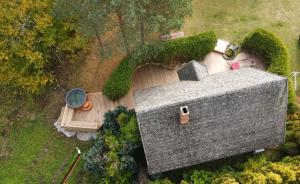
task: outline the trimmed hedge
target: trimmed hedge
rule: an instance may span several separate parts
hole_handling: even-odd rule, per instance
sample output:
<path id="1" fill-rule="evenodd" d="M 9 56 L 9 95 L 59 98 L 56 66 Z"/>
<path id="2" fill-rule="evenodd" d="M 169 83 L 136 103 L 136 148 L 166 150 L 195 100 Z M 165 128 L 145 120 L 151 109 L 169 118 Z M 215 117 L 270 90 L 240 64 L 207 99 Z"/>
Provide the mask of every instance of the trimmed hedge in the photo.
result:
<path id="1" fill-rule="evenodd" d="M 288 52 L 281 40 L 271 33 L 265 30 L 261 29 L 257 29 L 252 33 L 245 38 L 242 43 L 242 49 L 247 51 L 264 59 L 264 61 L 267 67 L 267 71 L 280 75 L 287 77 L 290 73 Z M 293 113 L 298 109 L 297 104 L 295 98 L 295 92 L 292 84 L 289 79 L 288 86 L 289 84 L 288 95 L 288 113 Z"/>
<path id="2" fill-rule="evenodd" d="M 202 58 L 206 55 L 213 50 L 216 44 L 217 40 L 215 33 L 211 32 L 205 32 L 197 35 L 185 38 L 170 41 L 152 45 L 148 45 L 141 47 L 134 52 L 130 55 L 123 59 L 121 63 L 118 67 L 104 84 L 104 93 L 108 98 L 112 100 L 116 100 L 120 98 L 125 95 L 129 91 L 131 84 L 131 79 L 134 72 L 137 67 L 149 63 L 154 63 L 164 65 L 169 65 L 176 61 L 181 63 L 190 61 L 190 60 Z"/>

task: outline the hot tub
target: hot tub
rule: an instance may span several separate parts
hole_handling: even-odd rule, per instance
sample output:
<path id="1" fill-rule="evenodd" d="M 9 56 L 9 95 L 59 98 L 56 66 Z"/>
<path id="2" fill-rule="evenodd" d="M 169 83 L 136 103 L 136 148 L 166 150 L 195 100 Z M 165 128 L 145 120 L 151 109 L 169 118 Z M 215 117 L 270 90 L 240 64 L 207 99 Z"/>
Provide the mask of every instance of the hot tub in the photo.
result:
<path id="1" fill-rule="evenodd" d="M 74 109 L 79 108 L 85 103 L 87 99 L 87 95 L 85 91 L 86 90 L 84 90 L 80 88 L 75 88 L 71 90 L 70 90 L 67 94 L 65 98 L 66 103 L 68 106 L 69 107 Z"/>

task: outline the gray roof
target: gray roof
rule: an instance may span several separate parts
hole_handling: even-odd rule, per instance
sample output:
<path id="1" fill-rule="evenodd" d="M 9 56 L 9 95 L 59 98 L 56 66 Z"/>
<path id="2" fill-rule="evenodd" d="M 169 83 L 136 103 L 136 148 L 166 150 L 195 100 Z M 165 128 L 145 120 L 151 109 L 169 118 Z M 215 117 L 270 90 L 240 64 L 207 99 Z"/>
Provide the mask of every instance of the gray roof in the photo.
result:
<path id="1" fill-rule="evenodd" d="M 135 108 L 148 167 L 149 174 L 153 174 L 193 165 L 251 151 L 261 148 L 265 148 L 283 143 L 285 135 L 285 127 L 287 104 L 287 79 L 276 75 L 253 69 L 248 68 L 211 75 L 199 81 L 183 81 L 139 91 L 135 92 L 136 108 Z M 184 125 L 180 123 L 179 112 L 181 106 L 187 106 L 189 111 L 189 122 Z"/>
<path id="2" fill-rule="evenodd" d="M 196 61 L 191 61 L 185 65 L 180 69 L 177 72 L 180 80 L 198 81 L 207 76 L 208 76 L 208 72 L 206 66 Z"/>
<path id="3" fill-rule="evenodd" d="M 249 68 L 242 68 L 242 69 L 219 73 L 213 74 L 208 77 L 204 78 L 200 81 L 182 81 L 176 82 L 162 86 L 159 86 L 137 91 L 135 93 L 135 101 L 136 103 L 135 110 L 139 112 L 143 111 L 147 111 L 153 109 L 160 108 L 169 104 L 184 102 L 193 100 L 196 98 L 202 98 L 225 94 L 229 92 L 236 91 L 241 89 L 272 82 L 272 81 L 285 80 L 283 77 L 269 73 L 260 70 Z"/>

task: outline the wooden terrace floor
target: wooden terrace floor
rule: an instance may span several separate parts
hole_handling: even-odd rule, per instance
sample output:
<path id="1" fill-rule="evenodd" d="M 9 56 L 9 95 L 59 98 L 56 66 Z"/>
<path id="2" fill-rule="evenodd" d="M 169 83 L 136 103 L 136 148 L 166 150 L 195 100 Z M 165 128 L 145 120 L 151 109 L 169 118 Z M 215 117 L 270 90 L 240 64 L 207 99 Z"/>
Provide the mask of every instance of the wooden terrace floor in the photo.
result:
<path id="1" fill-rule="evenodd" d="M 176 70 L 170 70 L 154 65 L 147 65 L 138 69 L 135 73 L 132 80 L 132 86 L 130 90 L 127 95 L 122 98 L 118 101 L 114 102 L 108 99 L 102 92 L 94 93 L 88 93 L 88 99 L 92 101 L 94 107 L 89 111 L 85 112 L 80 110 L 75 110 L 71 119 L 71 123 L 76 124 L 75 122 L 82 122 L 82 124 L 86 124 L 86 122 L 97 123 L 101 127 L 103 123 L 103 118 L 106 111 L 111 110 L 120 105 L 126 106 L 129 109 L 134 109 L 135 104 L 134 103 L 134 99 L 133 95 L 134 91 L 145 89 L 156 86 L 174 82 L 179 80 Z M 77 128 L 79 130 L 81 129 Z"/>
<path id="2" fill-rule="evenodd" d="M 179 80 L 176 70 L 169 70 L 159 66 L 153 65 L 146 65 L 136 70 L 132 79 L 132 85 L 130 90 L 127 95 L 120 99 L 119 101 L 115 102 L 108 100 L 106 96 L 104 96 L 102 92 L 96 93 L 89 93 L 87 98 L 93 102 L 93 108 L 89 111 L 85 112 L 80 110 L 75 110 L 72 114 L 71 122 L 73 122 L 79 126 L 81 121 L 86 124 L 87 122 L 96 123 L 100 128 L 103 123 L 103 117 L 105 113 L 109 110 L 111 110 L 120 105 L 126 106 L 129 109 L 134 109 L 135 105 L 134 99 L 133 95 L 134 91 L 145 89 L 152 87 L 174 82 Z M 205 64 L 209 73 L 210 74 L 227 71 L 230 70 L 230 63 L 234 62 L 237 60 L 242 60 L 246 58 L 250 58 L 255 60 L 256 64 L 256 68 L 264 68 L 264 66 L 259 59 L 242 52 L 237 57 L 234 61 L 228 61 L 224 60 L 221 54 L 216 52 L 212 52 L 207 55 L 205 59 L 201 63 Z M 81 130 L 77 128 L 76 130 Z"/>

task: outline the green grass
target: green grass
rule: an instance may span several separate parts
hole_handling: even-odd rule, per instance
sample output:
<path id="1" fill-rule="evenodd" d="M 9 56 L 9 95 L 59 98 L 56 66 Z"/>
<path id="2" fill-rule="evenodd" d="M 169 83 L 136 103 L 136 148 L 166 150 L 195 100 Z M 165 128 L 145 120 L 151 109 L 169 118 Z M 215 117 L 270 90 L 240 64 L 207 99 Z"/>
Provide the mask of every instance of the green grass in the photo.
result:
<path id="1" fill-rule="evenodd" d="M 11 132 L 8 137 L 9 146 L 11 147 L 9 159 L 0 161 L 0 183 L 8 184 L 27 183 L 60 183 L 63 177 L 71 163 L 75 155 L 75 148 L 80 147 L 84 151 L 89 145 L 89 143 L 80 142 L 74 138 L 67 139 L 62 135 L 56 132 L 56 130 L 49 124 L 45 122 L 42 115 L 29 120 L 29 119 L 17 122 L 14 125 Z M 74 173 L 74 175 L 80 175 L 81 166 Z"/>
<path id="2" fill-rule="evenodd" d="M 187 20 L 184 29 L 185 32 L 190 35 L 209 30 L 215 31 L 218 37 L 232 41 L 240 41 L 250 32 L 257 28 L 262 28 L 271 31 L 280 37 L 288 47 L 290 58 L 290 65 L 293 71 L 294 70 L 300 71 L 300 50 L 297 44 L 298 37 L 300 34 L 300 4 L 298 0 L 252 0 L 248 1 L 242 0 L 193 0 L 193 16 Z"/>

